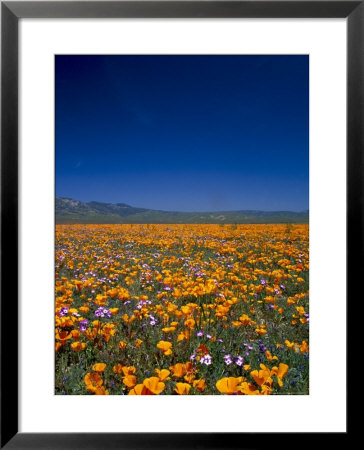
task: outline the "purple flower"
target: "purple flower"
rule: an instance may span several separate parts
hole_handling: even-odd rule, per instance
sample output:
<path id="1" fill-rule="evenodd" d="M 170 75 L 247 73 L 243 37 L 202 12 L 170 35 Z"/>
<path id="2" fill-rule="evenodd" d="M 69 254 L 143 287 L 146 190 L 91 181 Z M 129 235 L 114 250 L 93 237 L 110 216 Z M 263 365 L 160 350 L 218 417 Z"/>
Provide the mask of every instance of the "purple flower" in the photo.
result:
<path id="1" fill-rule="evenodd" d="M 63 317 L 67 315 L 69 311 L 69 308 L 67 307 L 62 307 L 60 311 L 58 313 L 59 317 Z"/>
<path id="2" fill-rule="evenodd" d="M 266 285 L 266 283 L 267 283 L 265 279 L 261 279 L 260 284 L 262 285 Z"/>
<path id="3" fill-rule="evenodd" d="M 233 362 L 230 354 L 228 354 L 224 356 L 224 360 L 226 365 L 229 365 L 233 363 L 231 362 Z"/>
<path id="4" fill-rule="evenodd" d="M 200 359 L 200 363 L 202 364 L 209 365 L 212 363 L 212 357 L 208 354 L 201 357 L 203 358 Z"/>
<path id="5" fill-rule="evenodd" d="M 241 367 L 244 363 L 244 358 L 240 356 L 238 356 L 234 358 L 234 362 L 237 366 Z"/>
<path id="6" fill-rule="evenodd" d="M 79 321 L 80 328 L 79 326 L 80 330 L 80 332 L 85 332 L 87 328 L 88 320 L 86 319 Z"/>
<path id="7" fill-rule="evenodd" d="M 201 337 L 204 335 L 204 332 L 201 330 L 197 332 L 196 335 L 196 336 Z"/>
<path id="8" fill-rule="evenodd" d="M 98 317 L 102 317 L 102 318 L 106 316 L 110 318 L 111 316 L 112 315 L 110 310 L 106 308 L 102 307 L 99 307 L 95 312 L 95 316 Z"/>
<path id="9" fill-rule="evenodd" d="M 157 321 L 154 316 L 150 315 L 149 316 L 150 320 L 149 324 L 153 326 L 157 324 Z"/>
<path id="10" fill-rule="evenodd" d="M 206 338 L 210 339 L 213 337 L 209 334 L 206 334 Z"/>
<path id="11" fill-rule="evenodd" d="M 191 362 L 192 361 L 196 359 L 196 354 L 192 354 L 190 357 Z"/>

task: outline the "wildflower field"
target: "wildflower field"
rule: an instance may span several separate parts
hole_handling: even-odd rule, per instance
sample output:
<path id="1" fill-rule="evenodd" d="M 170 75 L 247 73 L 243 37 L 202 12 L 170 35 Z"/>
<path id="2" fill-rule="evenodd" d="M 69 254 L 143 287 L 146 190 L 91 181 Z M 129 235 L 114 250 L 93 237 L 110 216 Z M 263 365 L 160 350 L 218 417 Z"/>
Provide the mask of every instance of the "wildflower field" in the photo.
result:
<path id="1" fill-rule="evenodd" d="M 56 225 L 55 308 L 55 393 L 61 395 L 218 395 L 222 394 L 255 395 L 309 394 L 309 225 L 226 225 Z"/>

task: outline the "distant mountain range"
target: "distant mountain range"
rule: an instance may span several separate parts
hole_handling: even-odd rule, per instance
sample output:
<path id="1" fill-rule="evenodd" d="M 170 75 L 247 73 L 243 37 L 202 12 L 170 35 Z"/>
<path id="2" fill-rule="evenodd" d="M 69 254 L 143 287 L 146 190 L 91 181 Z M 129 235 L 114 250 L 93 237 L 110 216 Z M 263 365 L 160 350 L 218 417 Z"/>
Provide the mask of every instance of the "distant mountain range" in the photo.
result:
<path id="1" fill-rule="evenodd" d="M 247 210 L 212 212 L 182 212 L 155 210 L 150 209 L 133 207 L 123 203 L 105 203 L 92 201 L 87 203 L 69 198 L 56 197 L 56 224 L 121 224 L 125 223 L 150 224 L 174 224 L 183 223 L 188 224 L 209 223 L 222 224 L 220 223 L 233 224 L 287 223 L 308 223 L 309 219 L 309 211 L 300 212 L 282 211 L 265 211 Z"/>

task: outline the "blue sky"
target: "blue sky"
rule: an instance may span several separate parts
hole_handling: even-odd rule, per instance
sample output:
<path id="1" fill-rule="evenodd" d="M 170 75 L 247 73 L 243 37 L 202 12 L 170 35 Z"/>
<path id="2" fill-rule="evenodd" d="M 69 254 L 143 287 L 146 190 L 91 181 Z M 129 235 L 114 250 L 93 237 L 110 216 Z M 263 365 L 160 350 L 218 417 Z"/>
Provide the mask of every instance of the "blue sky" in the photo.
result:
<path id="1" fill-rule="evenodd" d="M 301 211 L 308 209 L 309 154 L 309 57 L 304 55 L 268 56 L 224 55 L 149 56 L 105 55 L 100 56 L 56 55 L 56 195 L 85 201 L 118 202 L 146 208 L 179 211 L 220 211 L 248 209 Z"/>

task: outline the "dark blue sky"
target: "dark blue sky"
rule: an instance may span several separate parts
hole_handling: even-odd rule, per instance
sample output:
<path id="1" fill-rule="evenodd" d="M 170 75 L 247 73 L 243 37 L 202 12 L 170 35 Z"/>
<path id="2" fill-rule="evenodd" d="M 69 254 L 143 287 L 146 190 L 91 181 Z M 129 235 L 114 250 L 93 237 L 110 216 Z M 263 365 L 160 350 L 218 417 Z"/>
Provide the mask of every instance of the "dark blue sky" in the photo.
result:
<path id="1" fill-rule="evenodd" d="M 309 151 L 309 57 L 304 55 L 290 56 L 246 56 L 242 55 L 182 56 L 76 56 L 58 55 L 56 61 L 56 195 L 86 201 L 119 202 L 145 208 L 181 211 L 213 211 L 246 209 L 298 211 L 308 209 Z"/>

